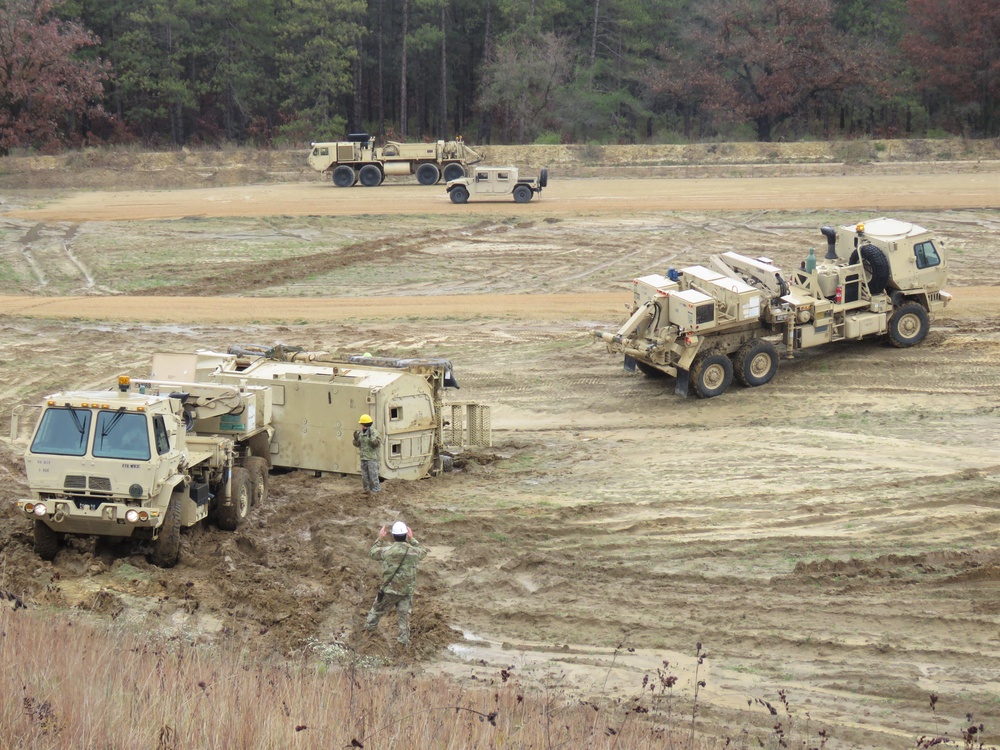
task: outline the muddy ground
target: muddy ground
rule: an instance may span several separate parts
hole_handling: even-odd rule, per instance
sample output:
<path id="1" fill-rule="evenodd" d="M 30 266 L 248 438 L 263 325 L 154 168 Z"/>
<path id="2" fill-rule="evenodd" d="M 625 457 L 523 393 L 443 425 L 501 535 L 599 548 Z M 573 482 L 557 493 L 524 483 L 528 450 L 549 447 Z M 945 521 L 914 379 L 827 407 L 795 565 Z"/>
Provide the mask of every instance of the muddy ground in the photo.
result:
<path id="1" fill-rule="evenodd" d="M 1000 734 L 1000 441 L 1000 170 L 958 175 L 932 170 L 886 185 L 887 176 L 745 180 L 554 180 L 537 203 L 452 206 L 440 190 L 405 186 L 339 191 L 321 182 L 141 193 L 6 191 L 0 217 L 0 416 L 57 388 L 105 384 L 121 373 L 143 374 L 154 350 L 281 342 L 344 352 L 450 357 L 462 388 L 454 398 L 491 404 L 494 446 L 460 455 L 458 472 L 415 483 L 389 483 L 377 503 L 364 502 L 357 478 L 296 473 L 271 476 L 271 501 L 234 534 L 207 527 L 184 533 L 181 565 L 167 572 L 154 568 L 139 553 L 77 540 L 50 565 L 33 556 L 28 524 L 10 506 L 24 491 L 17 441 L 0 444 L 0 588 L 22 594 L 32 606 L 70 606 L 201 639 L 252 639 L 287 654 L 333 640 L 388 654 L 382 641 L 359 642 L 352 627 L 371 601 L 376 573 L 365 555 L 379 525 L 402 516 L 431 549 L 415 606 L 414 631 L 420 670 L 466 678 L 511 666 L 525 679 L 555 680 L 588 697 L 636 695 L 644 677 L 668 661 L 681 702 L 692 696 L 697 642 L 707 651 L 698 716 L 711 731 L 735 738 L 746 728 L 765 735 L 776 721 L 757 698 L 785 712 L 778 691 L 787 696 L 798 738 L 826 729 L 829 747 L 904 748 L 926 733 L 958 736 L 968 714 L 986 726 L 988 745 Z M 822 249 L 821 224 L 848 224 L 882 213 L 930 226 L 946 241 L 955 298 L 920 347 L 898 351 L 876 341 L 830 347 L 783 362 L 773 383 L 706 401 L 677 398 L 664 383 L 629 374 L 592 337 L 590 329 L 620 325 L 635 276 L 702 261 L 712 252 L 733 249 L 796 266 L 811 246 Z"/>

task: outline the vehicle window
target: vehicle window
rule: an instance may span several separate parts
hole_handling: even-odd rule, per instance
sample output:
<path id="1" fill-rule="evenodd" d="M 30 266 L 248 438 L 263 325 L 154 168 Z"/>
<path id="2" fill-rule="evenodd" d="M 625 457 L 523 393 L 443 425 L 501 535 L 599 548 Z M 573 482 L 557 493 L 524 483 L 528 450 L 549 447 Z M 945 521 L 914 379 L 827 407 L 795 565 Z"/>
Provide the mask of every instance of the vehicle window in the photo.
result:
<path id="1" fill-rule="evenodd" d="M 487 181 L 488 179 L 488 174 L 486 173 L 478 173 L 477 176 L 477 181 Z"/>
<path id="2" fill-rule="evenodd" d="M 509 173 L 503 172 L 501 172 L 497 174 L 497 179 L 500 180 L 509 180 Z"/>
<path id="3" fill-rule="evenodd" d="M 154 438 L 157 454 L 162 455 L 168 452 L 170 448 L 165 422 L 162 415 L 155 415 L 153 422 L 153 426 Z"/>
<path id="4" fill-rule="evenodd" d="M 328 156 L 329 154 L 329 147 L 325 147 L 320 149 L 320 155 L 323 156 Z"/>
<path id="5" fill-rule="evenodd" d="M 926 241 L 915 245 L 914 250 L 917 267 L 921 269 L 936 266 L 940 264 L 940 258 L 932 241 Z"/>
<path id="6" fill-rule="evenodd" d="M 91 411 L 87 409 L 59 408 L 51 408 L 46 410 L 42 416 L 30 450 L 35 453 L 75 456 L 81 456 L 86 453 L 91 421 Z"/>
<path id="7" fill-rule="evenodd" d="M 101 410 L 97 416 L 92 453 L 94 457 L 139 460 L 149 460 L 150 456 L 149 436 L 146 417 L 144 414 Z"/>
<path id="8" fill-rule="evenodd" d="M 319 155 L 319 148 L 314 148 L 312 155 L 315 156 Z"/>

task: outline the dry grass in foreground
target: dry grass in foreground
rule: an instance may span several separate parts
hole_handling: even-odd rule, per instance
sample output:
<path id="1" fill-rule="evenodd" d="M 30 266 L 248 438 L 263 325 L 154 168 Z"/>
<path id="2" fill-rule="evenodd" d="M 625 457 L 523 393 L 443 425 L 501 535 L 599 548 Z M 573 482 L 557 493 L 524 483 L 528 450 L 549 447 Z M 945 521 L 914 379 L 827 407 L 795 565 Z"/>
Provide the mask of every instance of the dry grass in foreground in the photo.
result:
<path id="1" fill-rule="evenodd" d="M 250 650 L 195 644 L 176 639 L 158 640 L 114 625 L 103 628 L 63 614 L 0 607 L 0 746 L 25 749 L 154 748 L 161 750 L 201 748 L 380 748 L 460 749 L 505 747 L 530 748 L 710 748 L 717 744 L 697 737 L 691 715 L 674 723 L 663 711 L 670 703 L 668 679 L 644 688 L 636 700 L 605 707 L 573 700 L 557 687 L 530 696 L 506 670 L 480 689 L 468 690 L 441 678 L 420 677 L 404 667 L 368 668 L 357 662 L 331 668 L 314 656 L 295 662 L 270 662 Z"/>

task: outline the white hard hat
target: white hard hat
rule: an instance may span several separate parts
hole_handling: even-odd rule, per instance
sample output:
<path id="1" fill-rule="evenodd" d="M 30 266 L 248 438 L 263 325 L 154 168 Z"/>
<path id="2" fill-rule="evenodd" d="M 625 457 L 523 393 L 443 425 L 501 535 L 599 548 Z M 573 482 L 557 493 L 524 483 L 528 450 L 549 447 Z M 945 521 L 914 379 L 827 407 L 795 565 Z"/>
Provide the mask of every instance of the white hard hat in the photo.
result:
<path id="1" fill-rule="evenodd" d="M 392 535 L 406 535 L 408 531 L 407 525 L 403 521 L 398 521 L 393 524 L 391 531 Z"/>

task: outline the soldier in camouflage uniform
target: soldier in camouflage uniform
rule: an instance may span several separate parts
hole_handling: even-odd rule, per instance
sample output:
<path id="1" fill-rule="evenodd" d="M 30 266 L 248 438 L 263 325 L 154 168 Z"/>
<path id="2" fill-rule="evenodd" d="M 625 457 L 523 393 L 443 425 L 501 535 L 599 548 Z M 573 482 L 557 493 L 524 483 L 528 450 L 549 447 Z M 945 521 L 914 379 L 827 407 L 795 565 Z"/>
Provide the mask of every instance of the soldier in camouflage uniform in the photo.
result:
<path id="1" fill-rule="evenodd" d="M 372 424 L 373 420 L 368 414 L 363 414 L 359 420 L 360 428 L 354 431 L 353 438 L 353 445 L 359 448 L 360 454 L 363 488 L 365 492 L 380 493 L 379 466 L 379 447 L 381 443 L 381 436 Z"/>
<path id="2" fill-rule="evenodd" d="M 412 598 L 415 587 L 416 577 L 420 562 L 428 554 L 428 549 L 413 538 L 412 530 L 401 520 L 392 525 L 392 543 L 385 545 L 386 527 L 382 525 L 378 538 L 370 551 L 370 557 L 382 562 L 382 581 L 378 596 L 370 609 L 364 626 L 365 630 L 372 631 L 376 629 L 382 616 L 395 608 L 397 612 L 399 629 L 398 642 L 405 647 L 409 642 L 409 621 L 412 609 Z"/>

